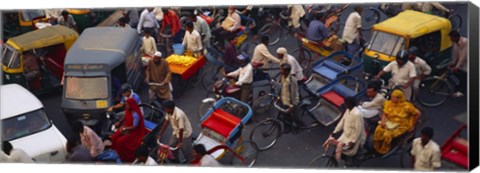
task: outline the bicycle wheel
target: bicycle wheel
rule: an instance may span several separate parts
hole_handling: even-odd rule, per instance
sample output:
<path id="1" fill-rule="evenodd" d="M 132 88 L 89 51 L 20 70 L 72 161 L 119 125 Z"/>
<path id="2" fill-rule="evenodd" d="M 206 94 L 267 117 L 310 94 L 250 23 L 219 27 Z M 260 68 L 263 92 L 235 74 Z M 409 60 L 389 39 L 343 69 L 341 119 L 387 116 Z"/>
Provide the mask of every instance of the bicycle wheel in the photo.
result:
<path id="1" fill-rule="evenodd" d="M 448 84 L 446 80 L 437 79 L 433 77 L 430 77 L 420 82 L 419 91 L 416 96 L 418 101 L 423 105 L 429 107 L 435 107 L 440 105 L 444 103 L 449 96 L 453 93 L 453 90 L 449 83 Z"/>
<path id="2" fill-rule="evenodd" d="M 275 120 L 271 119 L 267 119 L 260 122 L 256 125 L 255 126 L 252 131 L 249 138 L 250 141 L 254 142 L 253 148 L 254 147 L 260 151 L 264 151 L 269 149 L 274 146 L 274 145 L 280 136 L 281 132 L 281 126 L 279 122 Z"/>
<path id="3" fill-rule="evenodd" d="M 203 102 L 199 105 L 198 109 L 198 113 L 197 111 L 199 118 L 199 120 L 207 113 L 210 108 L 212 108 L 215 103 L 215 101 L 214 100 L 210 100 L 212 101 Z"/>
<path id="4" fill-rule="evenodd" d="M 263 117 L 266 117 L 263 115 L 270 114 L 271 116 L 271 112 L 274 108 L 274 97 L 270 95 L 266 94 L 266 95 L 261 96 L 255 101 L 253 105 L 253 109 L 254 113 L 253 120 L 257 122 L 261 121 Z"/>
<path id="5" fill-rule="evenodd" d="M 366 10 L 362 12 L 361 17 L 362 15 L 362 30 L 366 31 L 371 29 L 374 24 L 379 23 L 380 19 L 380 12 L 376 10 L 371 8 L 371 9 Z"/>
<path id="6" fill-rule="evenodd" d="M 270 40 L 269 45 L 273 45 L 279 42 L 283 32 L 281 28 L 277 25 L 273 23 L 269 23 L 260 28 L 259 33 L 259 34 L 264 35 L 268 35 Z"/>
<path id="7" fill-rule="evenodd" d="M 205 70 L 202 75 L 201 82 L 202 88 L 208 92 L 213 92 L 213 86 L 214 82 L 221 78 L 221 75 L 217 72 L 219 72 L 219 70 L 217 66 L 212 66 L 214 67 L 210 67 Z"/>
<path id="8" fill-rule="evenodd" d="M 309 163 L 309 167 L 321 168 L 325 168 L 338 167 L 338 165 L 337 161 L 333 157 L 325 155 L 324 156 L 323 154 L 316 157 Z"/>
<path id="9" fill-rule="evenodd" d="M 457 31 L 461 28 L 462 24 L 462 19 L 460 15 L 456 14 L 453 15 L 448 18 L 450 20 L 451 24 L 451 30 L 455 30 Z"/>

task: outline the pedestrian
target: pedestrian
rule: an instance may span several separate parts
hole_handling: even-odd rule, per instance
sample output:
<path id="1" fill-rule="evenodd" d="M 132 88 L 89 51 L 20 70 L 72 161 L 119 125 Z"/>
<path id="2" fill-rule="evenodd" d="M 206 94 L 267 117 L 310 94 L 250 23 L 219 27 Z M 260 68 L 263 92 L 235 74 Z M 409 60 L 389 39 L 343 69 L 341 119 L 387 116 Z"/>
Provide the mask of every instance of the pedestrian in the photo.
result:
<path id="1" fill-rule="evenodd" d="M 361 28 L 362 27 L 361 23 L 362 19 L 360 14 L 362 13 L 363 9 L 364 8 L 360 6 L 356 6 L 354 12 L 350 13 L 346 21 L 342 36 L 343 36 L 343 38 L 347 43 L 347 51 L 352 54 L 356 54 L 354 53 L 359 50 L 362 45 L 364 44 L 364 40 Z"/>
<path id="2" fill-rule="evenodd" d="M 280 67 L 281 79 L 280 78 L 281 85 L 281 90 L 280 97 L 282 105 L 286 106 L 288 111 L 288 116 L 287 116 L 290 121 L 295 123 L 297 128 L 299 129 L 307 126 L 306 125 L 303 121 L 302 121 L 297 112 L 297 107 L 299 103 L 299 94 L 298 85 L 296 79 L 292 76 L 291 72 L 292 70 L 291 66 L 287 63 L 283 64 L 282 63 Z"/>
<path id="3" fill-rule="evenodd" d="M 280 61 L 280 64 L 289 64 L 291 68 L 291 74 L 294 80 L 298 82 L 302 81 L 304 79 L 303 70 L 302 68 L 296 59 L 296 58 L 289 54 L 288 55 L 287 49 L 283 47 L 279 47 L 276 52 L 277 53 L 277 57 Z"/>
<path id="4" fill-rule="evenodd" d="M 241 96 L 240 100 L 245 103 L 248 103 L 250 99 L 250 95 L 252 91 L 253 73 L 253 68 L 251 64 L 246 60 L 242 60 L 240 66 L 241 64 L 241 67 L 234 71 L 227 74 L 225 75 L 228 77 L 237 77 L 237 82 L 235 82 L 235 85 L 241 87 Z"/>
<path id="5" fill-rule="evenodd" d="M 132 27 L 128 24 L 127 19 L 126 17 L 121 17 L 118 21 L 115 27 L 127 28 L 131 28 Z"/>
<path id="6" fill-rule="evenodd" d="M 15 163 L 34 163 L 34 161 L 31 156 L 30 156 L 23 150 L 19 148 L 13 148 L 12 144 L 8 141 L 3 141 L 2 144 L 2 149 L 0 152 L 0 162 Z"/>
<path id="7" fill-rule="evenodd" d="M 153 60 L 149 62 L 145 72 L 146 77 L 145 82 L 148 83 L 157 83 L 154 85 L 150 85 L 148 91 L 150 100 L 154 99 L 155 95 L 157 97 L 157 101 L 162 102 L 165 100 L 169 100 L 173 98 L 172 96 L 171 73 L 169 66 L 165 59 L 162 58 L 162 53 L 157 51 L 154 55 Z"/>
<path id="8" fill-rule="evenodd" d="M 137 9 L 135 8 L 128 8 L 123 10 L 123 14 L 124 16 L 127 20 L 128 25 L 133 28 L 137 28 L 137 26 L 139 22 L 139 13 Z"/>
<path id="9" fill-rule="evenodd" d="M 131 98 L 126 100 L 124 121 L 121 125 L 110 138 L 112 143 L 111 148 L 117 152 L 123 162 L 133 162 L 135 158 L 135 151 L 141 144 L 142 140 L 146 133 L 144 123 L 144 118 L 142 113 L 135 99 Z"/>
<path id="10" fill-rule="evenodd" d="M 186 32 L 182 43 L 186 49 L 194 54 L 201 54 L 202 49 L 203 51 L 202 41 L 201 37 L 198 31 L 194 30 L 193 23 L 191 22 L 187 22 L 185 26 L 186 30 Z"/>
<path id="11" fill-rule="evenodd" d="M 118 109 L 124 108 L 126 104 L 126 100 L 130 98 L 132 98 L 138 103 L 136 104 L 141 104 L 141 100 L 139 95 L 137 93 L 133 92 L 133 90 L 130 84 L 126 83 L 121 86 L 122 96 L 120 103 L 117 104 L 108 108 L 107 110 L 108 112 L 112 112 Z M 118 126 L 120 121 L 121 123 L 124 119 L 125 111 L 123 111 L 121 112 L 116 113 L 116 119 L 121 119 L 114 125 L 117 126 Z"/>
<path id="12" fill-rule="evenodd" d="M 179 150 L 182 150 L 183 155 L 187 162 L 189 162 L 193 160 L 192 152 L 193 148 L 191 136 L 192 134 L 192 127 L 190 121 L 184 111 L 177 107 L 176 107 L 174 102 L 170 100 L 166 100 L 162 105 L 164 110 L 166 114 L 165 119 L 157 139 L 160 140 L 165 130 L 170 124 L 173 130 L 169 142 L 169 146 L 174 146 L 180 149 L 172 152 L 177 160 L 179 159 Z"/>
<path id="13" fill-rule="evenodd" d="M 321 44 L 324 39 L 329 38 L 331 34 L 329 29 L 327 28 L 323 22 L 324 22 L 324 13 L 320 13 L 320 12 L 315 14 L 315 20 L 313 20 L 309 23 L 306 36 L 307 39 L 318 43 Z"/>
<path id="14" fill-rule="evenodd" d="M 459 97 L 463 96 L 467 89 L 467 65 L 468 57 L 467 59 L 468 51 L 468 40 L 466 37 L 460 36 L 459 32 L 457 31 L 452 31 L 448 34 L 453 44 L 452 45 L 452 63 L 448 66 L 453 70 L 453 74 L 459 79 L 459 84 L 456 88 L 456 92 L 454 94 L 455 97 Z"/>
<path id="15" fill-rule="evenodd" d="M 66 147 L 68 154 L 66 158 L 65 162 L 70 163 L 76 163 L 74 162 L 81 163 L 85 163 L 92 162 L 93 160 L 93 158 L 88 149 L 85 145 L 80 144 L 78 137 L 73 137 L 69 139 L 68 138 L 66 145 Z"/>
<path id="16" fill-rule="evenodd" d="M 409 61 L 409 55 L 408 51 L 401 50 L 398 54 L 396 60 L 391 62 L 380 71 L 375 77 L 376 80 L 379 80 L 385 73 L 390 72 L 392 73 L 392 77 L 390 79 L 388 84 L 390 89 L 400 85 L 406 98 L 409 102 L 412 98 L 412 85 L 417 75 L 414 64 Z"/>
<path id="17" fill-rule="evenodd" d="M 270 61 L 279 64 L 280 60 L 278 59 L 270 53 L 268 49 L 269 37 L 265 35 L 261 37 L 261 43 L 257 45 L 254 49 L 252 61 L 252 66 L 255 68 L 261 67 L 266 68 L 268 68 L 268 62 Z M 264 72 L 260 70 L 256 70 L 254 79 L 255 81 L 265 79 L 269 80 L 270 78 L 269 74 Z"/>
<path id="18" fill-rule="evenodd" d="M 72 128 L 73 132 L 79 135 L 81 144 L 85 146 L 89 151 L 91 156 L 94 157 L 98 156 L 99 154 L 103 152 L 105 147 L 103 142 L 101 138 L 90 128 L 89 127 L 84 125 L 81 121 L 76 121 L 72 126 Z"/>
<path id="19" fill-rule="evenodd" d="M 149 152 L 147 147 L 145 146 L 139 146 L 135 152 L 135 155 L 137 163 L 142 164 L 140 165 L 155 166 L 159 164 L 150 156 L 149 157 Z"/>
<path id="20" fill-rule="evenodd" d="M 153 8 L 145 8 L 140 15 L 140 18 L 137 27 L 137 31 L 139 35 L 140 33 L 141 35 L 142 31 L 149 30 L 155 40 L 158 41 L 158 33 L 157 31 L 159 27 L 159 25 L 157 21 L 153 12 Z"/>
<path id="21" fill-rule="evenodd" d="M 160 34 L 161 33 L 170 33 L 171 35 L 171 39 L 174 43 L 178 43 L 181 42 L 181 38 L 179 34 L 178 34 L 181 29 L 180 19 L 179 18 L 176 13 L 172 10 L 167 8 L 163 8 L 162 10 L 163 14 L 163 18 L 161 22 Z M 171 45 L 173 44 L 168 44 Z"/>
<path id="22" fill-rule="evenodd" d="M 204 145 L 202 144 L 197 144 L 193 146 L 193 156 L 195 159 L 192 163 L 192 164 L 200 166 L 211 167 L 217 167 L 222 166 L 212 155 L 208 154 L 206 149 Z"/>
<path id="23" fill-rule="evenodd" d="M 345 97 L 345 105 L 346 109 L 341 119 L 330 136 L 327 140 L 323 145 L 325 151 L 327 151 L 330 144 L 336 145 L 336 151 L 335 157 L 338 162 L 341 158 L 341 155 L 352 156 L 356 155 L 359 149 L 364 143 L 366 139 L 366 136 L 364 128 L 364 123 L 362 115 L 360 110 L 358 110 L 356 106 L 357 104 L 355 97 Z M 336 139 L 333 137 L 338 135 L 341 131 L 341 135 Z"/>
<path id="24" fill-rule="evenodd" d="M 298 29 L 301 25 L 300 21 L 303 16 L 305 15 L 305 11 L 303 7 L 303 5 L 287 5 L 287 9 L 288 8 L 290 13 L 288 25 L 289 27 L 293 27 L 294 30 Z"/>
<path id="25" fill-rule="evenodd" d="M 158 50 L 157 51 L 157 46 L 155 40 L 151 35 L 151 31 L 149 30 L 145 30 L 144 33 L 144 35 L 142 39 L 142 45 L 141 50 L 143 54 L 149 56 L 153 57 L 153 56 Z"/>
<path id="26" fill-rule="evenodd" d="M 434 130 L 430 127 L 424 127 L 421 131 L 421 136 L 413 140 L 411 153 L 412 157 L 411 159 L 412 167 L 417 171 L 433 171 L 436 169 L 441 167 L 441 151 L 439 146 L 436 142 L 432 140 L 434 134 Z"/>
<path id="27" fill-rule="evenodd" d="M 419 90 L 419 86 L 421 81 L 427 76 L 430 75 L 431 71 L 431 67 L 421 58 L 417 56 L 418 49 L 415 47 L 411 47 L 408 52 L 409 54 L 409 61 L 413 63 L 415 67 L 415 70 L 417 75 L 414 81 L 413 86 L 413 91 L 414 99 L 417 94 Z"/>
<path id="28" fill-rule="evenodd" d="M 64 9 L 61 13 L 61 16 L 59 17 L 57 21 L 59 25 L 62 25 L 74 30 L 77 32 L 79 32 L 75 21 L 72 15 L 71 15 L 65 10 Z"/>
<path id="29" fill-rule="evenodd" d="M 206 21 L 201 17 L 196 15 L 193 13 L 192 12 L 189 16 L 189 20 L 193 23 L 194 27 L 194 31 L 195 29 L 200 35 L 202 39 L 202 44 L 204 48 L 210 47 L 211 31 L 210 27 Z"/>

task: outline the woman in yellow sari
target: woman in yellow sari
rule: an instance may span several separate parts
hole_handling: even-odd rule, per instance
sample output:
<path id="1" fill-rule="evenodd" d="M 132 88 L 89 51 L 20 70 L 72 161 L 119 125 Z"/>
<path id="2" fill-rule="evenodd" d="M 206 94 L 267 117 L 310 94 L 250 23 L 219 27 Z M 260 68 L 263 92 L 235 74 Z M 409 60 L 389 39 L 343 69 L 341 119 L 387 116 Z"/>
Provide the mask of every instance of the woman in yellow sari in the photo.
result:
<path id="1" fill-rule="evenodd" d="M 393 91 L 391 95 L 391 99 L 384 103 L 384 107 L 383 114 L 381 118 L 381 123 L 377 127 L 374 134 L 373 138 L 374 142 L 374 149 L 380 154 L 386 154 L 390 150 L 391 146 L 392 139 L 396 138 L 405 133 L 413 131 L 416 123 L 420 116 L 420 111 L 417 109 L 410 103 L 406 100 L 402 91 L 397 89 Z"/>

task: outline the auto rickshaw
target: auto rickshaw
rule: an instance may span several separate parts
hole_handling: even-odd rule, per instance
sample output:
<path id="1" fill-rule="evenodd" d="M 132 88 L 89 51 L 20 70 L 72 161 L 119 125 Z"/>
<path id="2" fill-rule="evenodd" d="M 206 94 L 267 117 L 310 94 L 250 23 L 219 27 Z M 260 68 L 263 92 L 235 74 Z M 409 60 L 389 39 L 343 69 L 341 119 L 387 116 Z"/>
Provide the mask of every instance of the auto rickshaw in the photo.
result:
<path id="1" fill-rule="evenodd" d="M 19 24 L 21 27 L 21 33 L 24 33 L 37 29 L 35 26 L 35 23 L 40 22 L 49 22 L 49 21 L 46 17 L 44 10 L 22 10 L 18 12 L 18 18 Z"/>
<path id="2" fill-rule="evenodd" d="M 76 23 L 80 34 L 81 33 L 82 33 L 84 29 L 95 26 L 96 25 L 105 19 L 116 10 L 102 10 L 82 9 L 65 9 L 68 13 L 72 15 Z"/>
<path id="3" fill-rule="evenodd" d="M 436 66 L 445 64 L 451 62 L 451 41 L 448 35 L 451 30 L 451 24 L 449 20 L 445 18 L 433 15 L 423 13 L 411 10 L 407 10 L 400 13 L 396 16 L 386 20 L 373 26 L 372 31 L 372 36 L 370 41 L 364 52 L 364 60 L 363 62 L 365 75 L 375 75 L 385 67 L 389 63 L 396 60 L 397 53 L 401 50 L 406 50 L 413 46 L 418 48 L 417 56 L 426 61 L 432 68 L 432 74 L 436 74 L 438 70 Z M 384 75 L 385 80 L 391 76 Z"/>
<path id="4" fill-rule="evenodd" d="M 67 50 L 72 46 L 78 37 L 78 35 L 75 31 L 63 26 L 57 25 L 29 32 L 9 39 L 2 47 L 2 61 L 3 80 L 5 84 L 12 83 L 16 83 L 21 85 L 28 89 L 33 93 L 38 95 L 56 87 L 60 86 L 60 82 L 63 72 L 63 64 Z"/>
<path id="5" fill-rule="evenodd" d="M 65 63 L 64 83 L 61 107 L 68 121 L 72 122 L 80 119 L 86 124 L 95 128 L 99 128 L 103 119 L 108 108 L 121 98 L 121 85 L 128 82 L 135 92 L 143 80 L 143 74 L 140 49 L 141 45 L 141 40 L 135 29 L 112 27 L 93 27 L 85 29 L 79 38 L 68 52 L 66 56 Z"/>

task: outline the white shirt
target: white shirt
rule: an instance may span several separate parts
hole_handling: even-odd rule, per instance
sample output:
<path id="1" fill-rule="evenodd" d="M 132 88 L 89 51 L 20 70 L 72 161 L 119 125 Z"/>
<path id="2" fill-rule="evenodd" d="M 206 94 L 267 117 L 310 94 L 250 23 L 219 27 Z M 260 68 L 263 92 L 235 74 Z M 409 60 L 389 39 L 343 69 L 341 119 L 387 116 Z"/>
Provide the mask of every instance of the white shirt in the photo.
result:
<path id="1" fill-rule="evenodd" d="M 266 66 L 269 60 L 276 63 L 280 63 L 280 60 L 273 56 L 269 51 L 266 45 L 262 43 L 260 43 L 255 47 L 253 55 L 252 62 L 261 63 L 263 63 L 265 67 Z"/>
<path id="2" fill-rule="evenodd" d="M 140 49 L 142 49 L 144 54 L 148 54 L 151 55 L 155 54 L 156 51 L 157 53 L 157 49 L 155 39 L 151 36 L 148 37 L 148 38 L 144 36 L 142 39 L 143 45 L 142 43 L 142 48 Z"/>
<path id="3" fill-rule="evenodd" d="M 211 35 L 211 31 L 209 26 L 207 22 L 201 17 L 196 15 L 197 21 L 193 23 L 194 25 L 194 29 L 199 32 L 200 35 L 204 34 L 203 45 L 204 47 L 208 47 L 206 46 L 210 41 Z"/>
<path id="4" fill-rule="evenodd" d="M 137 27 L 138 34 L 139 33 L 141 33 L 142 28 L 159 28 L 159 25 L 156 18 L 155 19 L 155 15 L 152 10 L 152 12 L 150 12 L 146 9 L 144 9 L 141 14 L 140 16 L 139 23 Z"/>
<path id="5" fill-rule="evenodd" d="M 407 83 L 410 79 L 411 78 L 413 78 L 417 76 L 416 74 L 415 67 L 410 61 L 407 61 L 400 69 L 397 61 L 394 61 L 390 63 L 383 69 L 383 71 L 392 73 L 392 79 L 391 77 L 392 82 L 396 85 L 402 85 Z"/>
<path id="6" fill-rule="evenodd" d="M 295 28 L 299 28 L 300 26 L 300 18 L 304 16 L 305 15 L 305 11 L 302 5 L 288 5 L 288 8 L 292 8 L 291 9 L 290 17 L 292 18 L 288 23 L 289 26 L 293 26 Z"/>
<path id="7" fill-rule="evenodd" d="M 420 136 L 419 138 L 414 139 L 412 144 L 412 148 L 411 152 L 412 156 L 415 156 L 415 160 L 414 167 L 415 170 L 424 171 L 433 171 L 435 167 L 436 168 L 442 167 L 441 166 L 441 159 L 440 152 L 441 154 L 440 148 L 437 143 L 431 140 L 424 146 L 422 145 Z"/>
<path id="8" fill-rule="evenodd" d="M 238 69 L 234 71 L 227 74 L 228 76 L 237 77 L 238 77 L 238 82 L 237 80 L 236 85 L 242 86 L 240 85 L 245 84 L 251 84 L 253 80 L 253 68 L 251 64 L 250 63 L 246 65 L 246 66 L 238 68 Z"/>
<path id="9" fill-rule="evenodd" d="M 354 11 L 348 17 L 346 21 L 342 36 L 343 36 L 343 40 L 344 39 L 350 44 L 356 39 L 359 37 L 358 28 L 361 28 L 361 22 L 362 20 L 360 15 L 358 12 Z"/>
<path id="10" fill-rule="evenodd" d="M 10 151 L 10 155 L 6 155 L 3 150 L 0 150 L 0 162 L 17 163 L 34 163 L 33 159 L 24 151 L 20 149 L 13 149 Z"/>
<path id="11" fill-rule="evenodd" d="M 382 111 L 384 103 L 386 100 L 382 94 L 377 93 L 375 97 L 369 102 L 365 102 L 361 105 L 363 109 L 376 110 Z"/>
<path id="12" fill-rule="evenodd" d="M 416 57 L 414 61 L 409 61 L 412 62 L 414 64 L 416 72 L 417 72 L 417 76 L 424 75 L 429 75 L 431 72 L 431 68 L 424 60 L 419 57 Z"/>
<path id="13" fill-rule="evenodd" d="M 222 166 L 214 157 L 208 154 L 207 154 L 205 155 L 204 155 L 200 161 L 200 166 L 211 167 L 217 167 Z"/>
<path id="14" fill-rule="evenodd" d="M 233 14 L 227 16 L 227 17 L 224 21 L 224 22 L 228 20 L 233 23 L 233 26 L 229 27 L 231 28 L 226 28 L 224 27 L 225 30 L 227 30 L 231 32 L 235 31 L 241 27 L 241 19 L 240 15 L 235 12 L 231 13 Z"/>
<path id="15" fill-rule="evenodd" d="M 284 57 L 281 61 L 280 64 L 287 63 L 291 66 L 291 73 L 296 81 L 302 80 L 304 78 L 303 71 L 302 67 L 300 65 L 296 59 L 296 58 L 291 55 L 287 54 L 288 55 L 284 55 Z"/>
<path id="16" fill-rule="evenodd" d="M 452 46 L 452 60 L 456 67 L 465 71 L 467 71 L 467 67 L 466 63 L 468 59 L 467 60 L 468 48 L 468 39 L 464 37 L 460 37 L 459 42 L 457 43 L 453 43 Z"/>
<path id="17" fill-rule="evenodd" d="M 354 155 L 357 153 L 358 149 L 364 142 L 366 138 L 366 134 L 365 133 L 363 117 L 360 111 L 356 107 L 350 110 L 346 110 L 343 116 L 340 121 L 337 125 L 334 131 L 334 133 L 342 132 L 341 136 L 336 140 L 340 141 L 342 143 L 347 144 L 350 142 L 355 143 L 355 145 L 351 150 L 343 151 L 342 153 L 349 156 Z"/>
<path id="18" fill-rule="evenodd" d="M 186 30 L 185 35 L 182 43 L 188 50 L 195 51 L 199 51 L 203 48 L 202 45 L 202 40 L 200 34 L 195 30 L 194 29 L 191 33 L 187 31 Z"/>
<path id="19" fill-rule="evenodd" d="M 177 107 L 175 107 L 174 110 L 173 114 L 168 114 L 168 112 L 166 117 L 165 115 L 165 120 L 169 120 L 173 130 L 173 135 L 174 135 L 178 138 L 180 137 L 179 133 L 181 128 L 182 130 L 183 128 L 183 137 L 184 139 L 190 137 L 192 133 L 192 127 L 190 122 L 188 118 L 184 112 L 180 109 Z"/>

